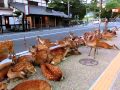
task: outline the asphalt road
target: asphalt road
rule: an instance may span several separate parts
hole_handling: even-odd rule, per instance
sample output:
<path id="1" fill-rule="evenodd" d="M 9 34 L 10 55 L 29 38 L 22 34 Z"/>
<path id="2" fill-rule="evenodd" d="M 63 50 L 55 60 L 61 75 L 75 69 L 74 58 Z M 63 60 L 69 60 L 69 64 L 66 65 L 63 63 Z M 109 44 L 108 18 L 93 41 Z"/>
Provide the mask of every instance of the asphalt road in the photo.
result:
<path id="1" fill-rule="evenodd" d="M 99 24 L 91 24 L 90 22 L 90 24 L 83 26 L 78 25 L 78 26 L 63 28 L 56 29 L 52 29 L 44 30 L 45 31 L 41 30 L 35 31 L 26 32 L 16 33 L 12 33 L 0 35 L 0 40 L 5 40 L 10 39 L 14 41 L 14 48 L 16 53 L 24 51 L 26 51 L 28 48 L 25 47 L 24 42 L 24 36 L 26 39 L 27 43 L 27 47 L 29 47 L 33 45 L 35 45 L 36 41 L 37 40 L 35 40 L 37 36 L 39 36 L 43 38 L 47 38 L 54 42 L 54 41 L 59 40 L 63 38 L 67 35 L 68 35 L 69 32 L 73 32 L 77 35 L 82 36 L 85 32 L 89 31 L 94 30 L 94 29 L 99 27 Z M 120 23 L 116 22 L 118 23 L 115 22 L 113 23 L 109 23 L 109 25 L 107 26 L 111 27 L 120 25 Z M 101 27 L 101 31 L 104 27 L 104 24 L 102 22 Z"/>

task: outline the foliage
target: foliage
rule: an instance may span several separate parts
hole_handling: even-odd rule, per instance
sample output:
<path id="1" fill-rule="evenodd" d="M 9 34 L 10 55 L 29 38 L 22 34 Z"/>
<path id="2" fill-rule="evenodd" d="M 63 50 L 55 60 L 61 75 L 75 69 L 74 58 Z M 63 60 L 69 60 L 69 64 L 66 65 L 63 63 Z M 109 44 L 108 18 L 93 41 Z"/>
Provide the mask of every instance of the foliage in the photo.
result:
<path id="1" fill-rule="evenodd" d="M 17 16 L 20 16 L 21 15 L 21 11 L 16 11 L 13 13 Z"/>
<path id="2" fill-rule="evenodd" d="M 94 12 L 96 18 L 97 17 L 99 16 L 99 7 L 97 6 L 98 0 L 91 0 L 91 3 L 87 4 L 87 8 L 89 9 L 89 12 Z"/>
<path id="3" fill-rule="evenodd" d="M 89 11 L 98 12 L 99 12 L 99 7 L 97 5 L 98 1 L 96 0 L 91 0 L 91 3 L 87 5 L 90 5 L 87 7 L 91 10 Z"/>
<path id="4" fill-rule="evenodd" d="M 107 2 L 105 8 L 102 8 L 101 11 L 101 18 L 105 18 L 105 17 L 109 19 L 109 18 L 114 17 L 118 14 L 116 13 L 112 13 L 112 9 L 115 8 L 120 8 L 120 0 L 107 0 Z M 99 10 L 100 8 L 96 5 L 99 3 L 98 0 L 91 0 L 91 3 L 86 6 L 90 9 L 89 10 L 94 12 L 96 16 L 99 16 Z"/>
<path id="5" fill-rule="evenodd" d="M 106 9 L 109 10 L 110 10 L 114 8 L 119 8 L 120 6 L 120 0 L 109 0 L 106 4 Z"/>
<path id="6" fill-rule="evenodd" d="M 75 16 L 79 16 L 79 19 L 82 19 L 86 13 L 86 8 L 84 4 L 83 4 L 78 0 L 69 0 L 70 2 L 70 14 L 71 12 L 73 19 Z M 68 0 L 52 0 L 48 5 L 49 8 L 53 8 L 54 10 L 61 11 L 67 14 L 68 10 Z"/>
<path id="7" fill-rule="evenodd" d="M 101 18 L 105 18 L 105 17 L 109 19 L 110 18 L 112 17 L 112 10 L 107 10 L 104 8 L 102 9 Z"/>
<path id="8" fill-rule="evenodd" d="M 108 2 L 106 3 L 105 10 L 107 11 L 102 13 L 107 13 L 106 17 L 107 15 L 107 17 L 111 16 L 112 18 L 117 16 L 118 15 L 120 14 L 118 13 L 112 13 L 112 9 L 116 8 L 120 8 L 120 0 L 108 0 Z"/>

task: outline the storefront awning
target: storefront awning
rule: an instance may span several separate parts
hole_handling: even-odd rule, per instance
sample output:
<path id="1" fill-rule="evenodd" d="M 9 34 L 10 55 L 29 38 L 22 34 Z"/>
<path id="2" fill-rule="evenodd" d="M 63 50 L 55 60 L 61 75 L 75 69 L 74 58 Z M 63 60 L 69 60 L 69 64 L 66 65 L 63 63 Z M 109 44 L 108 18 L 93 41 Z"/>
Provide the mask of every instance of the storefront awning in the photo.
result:
<path id="1" fill-rule="evenodd" d="M 42 6 L 35 6 L 29 5 L 29 14 L 38 15 L 42 15 L 55 16 L 59 17 L 68 18 L 68 14 L 67 16 L 65 13 L 53 10 L 47 8 Z M 25 4 L 23 3 L 10 3 L 10 7 L 11 6 L 19 10 L 24 13 L 25 13 Z"/>

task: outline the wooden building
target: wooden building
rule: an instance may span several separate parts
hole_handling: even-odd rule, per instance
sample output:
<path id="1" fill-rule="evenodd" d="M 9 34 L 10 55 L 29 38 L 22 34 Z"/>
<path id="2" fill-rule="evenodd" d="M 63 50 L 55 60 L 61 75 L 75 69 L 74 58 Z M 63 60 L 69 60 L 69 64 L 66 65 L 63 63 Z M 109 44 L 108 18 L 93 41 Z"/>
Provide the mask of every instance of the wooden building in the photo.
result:
<path id="1" fill-rule="evenodd" d="M 27 20 L 27 24 L 28 22 L 31 29 L 34 28 L 47 28 L 59 26 L 62 26 L 64 22 L 64 20 L 68 18 L 68 14 L 67 16 L 65 13 L 53 10 L 47 7 L 47 2 L 49 1 L 45 0 L 46 2 L 46 6 L 41 6 L 42 4 L 40 6 L 40 2 L 39 2 L 28 0 L 29 1 L 24 3 L 16 2 L 12 2 L 11 1 L 10 6 L 22 12 L 24 16 L 24 19 Z"/>
<path id="2" fill-rule="evenodd" d="M 47 4 L 49 0 L 0 0 L 0 32 L 7 31 L 24 31 L 29 29 L 44 28 L 56 27 L 65 25 L 65 24 L 69 22 L 67 20 L 69 19 L 67 15 L 65 13 L 53 10 L 47 7 Z M 16 11 L 21 13 L 21 15 L 19 16 L 15 16 L 14 12 L 16 12 Z"/>

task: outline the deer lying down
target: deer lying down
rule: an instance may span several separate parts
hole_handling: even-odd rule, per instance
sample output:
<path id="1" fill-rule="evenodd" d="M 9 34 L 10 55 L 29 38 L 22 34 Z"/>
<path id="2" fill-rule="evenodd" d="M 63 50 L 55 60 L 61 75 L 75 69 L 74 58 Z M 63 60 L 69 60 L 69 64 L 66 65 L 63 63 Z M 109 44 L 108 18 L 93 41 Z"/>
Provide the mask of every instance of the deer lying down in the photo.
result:
<path id="1" fill-rule="evenodd" d="M 0 52 L 0 62 L 7 58 L 8 56 L 7 52 L 6 54 L 1 54 Z"/>
<path id="2" fill-rule="evenodd" d="M 58 45 L 58 47 L 50 49 L 50 54 L 51 54 L 53 58 L 52 59 L 51 64 L 55 65 L 58 64 L 64 60 L 67 53 L 68 53 L 69 50 L 70 49 L 64 46 Z"/>
<path id="3" fill-rule="evenodd" d="M 58 66 L 56 66 L 49 64 L 45 63 L 47 64 L 42 64 L 41 66 L 41 70 L 43 74 L 48 80 L 59 81 L 61 80 L 63 76 L 62 72 Z"/>
<path id="4" fill-rule="evenodd" d="M 101 41 L 100 40 L 97 44 L 97 47 L 99 47 L 107 49 L 114 49 L 112 48 L 117 49 L 119 50 L 119 48 L 115 45 L 109 45 L 108 43 Z"/>
<path id="5" fill-rule="evenodd" d="M 47 82 L 42 80 L 29 80 L 24 82 L 23 82 L 15 86 L 12 90 L 52 90 L 52 89 L 51 85 Z"/>
<path id="6" fill-rule="evenodd" d="M 24 55 L 22 56 L 18 56 L 20 57 L 14 56 L 13 55 L 12 60 L 14 63 L 27 62 L 33 63 L 34 61 L 34 59 L 32 55 Z"/>
<path id="7" fill-rule="evenodd" d="M 0 82 L 0 90 L 7 90 L 7 84 L 2 82 Z"/>
<path id="8" fill-rule="evenodd" d="M 12 40 L 6 40 L 4 41 L 0 41 L 0 60 L 1 61 L 4 55 L 4 59 L 5 59 L 5 55 L 7 59 L 8 53 L 10 56 L 10 58 L 13 53 L 14 55 L 14 48 L 13 50 L 14 44 Z M 2 57 L 1 55 L 3 55 Z"/>
<path id="9" fill-rule="evenodd" d="M 34 67 L 30 62 L 22 62 L 18 63 L 11 67 L 8 72 L 7 75 L 9 79 L 20 78 L 25 78 L 25 76 L 29 76 L 35 73 L 36 69 Z"/>
<path id="10" fill-rule="evenodd" d="M 7 62 L 9 63 L 0 64 L 0 81 L 5 80 L 3 79 L 7 78 L 7 75 L 8 71 L 12 64 L 11 62 Z"/>

